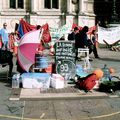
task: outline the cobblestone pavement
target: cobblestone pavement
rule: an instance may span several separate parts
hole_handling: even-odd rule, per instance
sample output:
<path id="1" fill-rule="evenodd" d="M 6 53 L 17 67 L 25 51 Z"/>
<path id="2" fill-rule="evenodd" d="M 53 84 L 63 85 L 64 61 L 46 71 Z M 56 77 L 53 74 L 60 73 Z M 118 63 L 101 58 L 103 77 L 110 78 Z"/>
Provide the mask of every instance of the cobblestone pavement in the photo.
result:
<path id="1" fill-rule="evenodd" d="M 0 120 L 42 120 L 40 119 L 49 120 L 98 120 L 119 120 L 120 116 L 120 98 L 118 97 L 113 96 L 106 98 L 94 98 L 88 99 L 60 100 L 54 100 L 38 101 L 40 100 L 34 101 L 28 101 L 30 100 L 22 101 L 10 101 L 9 98 L 11 94 L 11 89 L 10 82 L 8 82 L 8 80 L 0 78 L 0 116 Z M 94 61 L 90 62 L 93 69 L 100 68 L 102 68 L 106 63 L 109 67 L 113 67 L 116 71 L 114 75 L 120 76 L 120 52 L 109 51 L 108 49 L 98 49 L 98 54 L 99 52 L 100 59 L 94 59 L 94 57 L 92 53 L 90 56 L 93 60 Z M 5 68 L 1 68 L 0 75 L 0 77 L 1 77 L 6 74 L 7 67 Z M 16 73 L 16 67 L 14 67 L 14 73 Z"/>
<path id="2" fill-rule="evenodd" d="M 94 61 L 89 62 L 91 63 L 91 67 L 94 69 L 99 68 L 103 68 L 105 63 L 106 64 L 107 64 L 108 67 L 113 67 L 115 70 L 116 71 L 114 75 L 119 75 L 120 77 L 120 65 L 119 67 L 120 61 L 120 52 L 111 51 L 108 49 L 98 49 L 98 52 L 100 59 L 95 59 L 93 53 L 90 54 L 90 58 Z"/>

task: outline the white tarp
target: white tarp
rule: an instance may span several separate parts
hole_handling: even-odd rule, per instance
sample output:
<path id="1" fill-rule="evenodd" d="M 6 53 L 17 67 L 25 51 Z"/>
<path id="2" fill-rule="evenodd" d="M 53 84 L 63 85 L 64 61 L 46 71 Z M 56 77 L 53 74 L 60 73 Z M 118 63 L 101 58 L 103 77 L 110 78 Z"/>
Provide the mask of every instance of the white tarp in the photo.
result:
<path id="1" fill-rule="evenodd" d="M 105 40 L 108 44 L 112 44 L 119 40 L 120 40 L 120 26 L 117 27 L 105 28 L 99 26 L 98 29 L 98 42 L 102 44 L 106 44 L 102 41 Z"/>

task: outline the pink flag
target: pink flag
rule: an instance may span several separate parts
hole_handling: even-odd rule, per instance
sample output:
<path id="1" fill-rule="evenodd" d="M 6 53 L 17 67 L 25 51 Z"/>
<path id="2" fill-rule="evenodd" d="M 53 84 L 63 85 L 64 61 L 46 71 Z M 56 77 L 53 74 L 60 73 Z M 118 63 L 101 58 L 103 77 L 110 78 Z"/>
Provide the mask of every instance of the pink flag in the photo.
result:
<path id="1" fill-rule="evenodd" d="M 25 34 L 22 38 L 20 42 L 20 44 L 18 48 L 18 61 L 20 65 L 23 69 L 24 70 L 28 72 L 31 65 L 35 63 L 35 56 L 36 50 L 38 47 L 40 43 L 41 35 L 41 31 L 39 30 L 35 30 L 30 32 L 29 32 Z"/>

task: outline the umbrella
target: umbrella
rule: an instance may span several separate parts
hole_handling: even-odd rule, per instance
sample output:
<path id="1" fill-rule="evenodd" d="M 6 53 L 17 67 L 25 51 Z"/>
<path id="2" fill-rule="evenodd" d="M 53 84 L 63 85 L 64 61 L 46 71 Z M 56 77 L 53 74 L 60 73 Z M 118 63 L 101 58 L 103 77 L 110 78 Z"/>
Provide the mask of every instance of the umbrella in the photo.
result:
<path id="1" fill-rule="evenodd" d="M 26 70 L 24 71 L 28 72 L 31 65 L 35 63 L 35 58 L 36 48 L 37 50 L 39 43 L 40 45 L 40 41 L 42 34 L 42 30 L 33 30 L 35 31 L 31 31 L 25 34 L 21 39 L 20 43 L 18 47 L 18 54 L 17 58 L 18 56 L 18 61 L 23 70 Z"/>

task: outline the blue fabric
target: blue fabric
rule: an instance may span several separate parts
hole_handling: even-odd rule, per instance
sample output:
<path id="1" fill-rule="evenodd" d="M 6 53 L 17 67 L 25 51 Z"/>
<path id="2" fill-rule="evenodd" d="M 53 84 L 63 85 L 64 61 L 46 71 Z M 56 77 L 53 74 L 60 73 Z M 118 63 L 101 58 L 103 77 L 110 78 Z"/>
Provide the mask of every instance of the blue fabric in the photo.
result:
<path id="1" fill-rule="evenodd" d="M 24 34 L 22 24 L 19 24 L 18 29 L 18 33 L 19 31 L 20 39 Z"/>
<path id="2" fill-rule="evenodd" d="M 85 77 L 89 74 L 86 72 L 85 72 L 81 65 L 76 65 L 76 75 L 77 75 L 81 77 Z"/>

